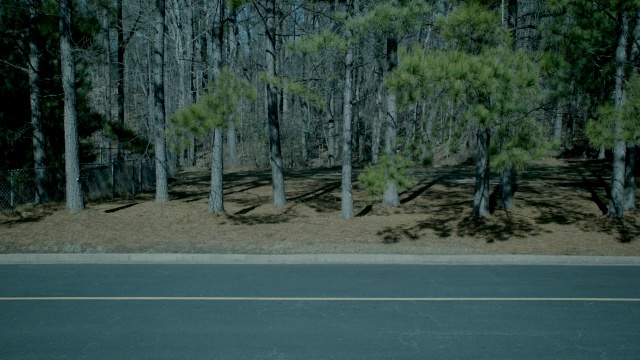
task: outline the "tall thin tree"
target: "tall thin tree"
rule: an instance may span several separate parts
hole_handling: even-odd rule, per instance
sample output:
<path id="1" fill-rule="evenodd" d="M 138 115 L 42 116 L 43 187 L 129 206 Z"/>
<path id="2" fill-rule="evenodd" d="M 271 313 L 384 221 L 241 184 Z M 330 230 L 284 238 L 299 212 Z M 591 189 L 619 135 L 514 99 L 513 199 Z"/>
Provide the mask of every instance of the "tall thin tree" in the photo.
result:
<path id="1" fill-rule="evenodd" d="M 268 81 L 266 85 L 267 99 L 267 109 L 269 144 L 269 157 L 272 174 L 272 188 L 273 204 L 280 207 L 286 203 L 286 198 L 284 185 L 283 162 L 281 152 L 280 132 L 278 108 L 278 93 L 275 85 Z M 273 79 L 277 76 L 276 67 L 277 56 L 276 49 L 276 0 L 266 0 L 265 5 L 265 34 L 266 60 L 267 76 Z"/>
<path id="2" fill-rule="evenodd" d="M 167 161 L 165 132 L 166 120 L 164 90 L 164 43 L 166 12 L 165 11 L 165 0 L 156 0 L 155 15 L 155 34 L 153 64 L 154 74 L 153 90 L 154 98 L 155 147 L 156 192 L 156 202 L 161 203 L 169 201 L 167 171 Z"/>
<path id="3" fill-rule="evenodd" d="M 78 138 L 77 99 L 75 80 L 75 65 L 71 40 L 72 0 L 58 0 L 60 18 L 59 22 L 60 40 L 62 82 L 64 94 L 64 122 L 65 144 L 65 164 L 66 186 L 66 206 L 71 213 L 76 213 L 84 210 L 83 198 L 80 177 Z"/>

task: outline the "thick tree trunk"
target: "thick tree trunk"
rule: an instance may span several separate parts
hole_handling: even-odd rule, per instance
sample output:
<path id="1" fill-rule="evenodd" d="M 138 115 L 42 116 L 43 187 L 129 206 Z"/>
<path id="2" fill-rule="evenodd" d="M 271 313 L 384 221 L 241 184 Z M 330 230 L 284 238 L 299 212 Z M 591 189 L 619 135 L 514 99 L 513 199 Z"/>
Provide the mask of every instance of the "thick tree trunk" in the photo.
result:
<path id="1" fill-rule="evenodd" d="M 212 157 L 211 182 L 210 195 L 208 202 L 207 211 L 211 212 L 220 213 L 224 212 L 223 193 L 223 142 L 221 129 L 215 127 L 213 136 Z"/>
<path id="2" fill-rule="evenodd" d="M 509 209 L 513 207 L 513 188 L 515 177 L 515 173 L 511 167 L 508 167 L 503 170 L 501 174 L 500 183 L 500 207 L 504 209 Z"/>
<path id="3" fill-rule="evenodd" d="M 624 210 L 625 165 L 626 145 L 623 136 L 623 127 L 621 117 L 617 116 L 615 120 L 614 129 L 615 142 L 613 152 L 613 166 L 611 186 L 611 196 L 607 216 L 611 218 L 615 218 L 619 219 L 623 218 Z M 614 98 L 614 103 L 617 110 L 620 110 L 624 104 L 625 100 L 624 86 L 625 82 L 625 68 L 627 60 L 627 48 L 628 28 L 629 22 L 627 12 L 622 12 L 619 17 L 619 21 L 621 26 L 618 36 L 618 43 L 616 51 L 616 76 Z"/>
<path id="4" fill-rule="evenodd" d="M 343 139 L 342 162 L 342 187 L 341 210 L 341 217 L 344 219 L 354 219 L 354 213 L 352 187 L 352 138 L 351 134 L 352 116 L 352 97 L 353 91 L 352 87 L 353 77 L 353 48 L 349 45 L 345 57 L 345 66 L 343 104 Z M 346 29 L 346 39 L 351 39 L 351 31 Z"/>
<path id="5" fill-rule="evenodd" d="M 273 84 L 267 83 L 266 87 L 267 93 L 267 108 L 270 160 L 270 164 L 272 172 L 272 188 L 273 204 L 277 206 L 283 206 L 286 202 L 283 171 L 283 163 L 281 153 L 280 134 L 278 112 L 278 102 L 277 89 Z M 267 75 L 272 78 L 276 76 L 276 24 L 275 20 L 276 4 L 276 0 L 266 0 L 266 14 L 265 35 Z"/>
<path id="6" fill-rule="evenodd" d="M 164 94 L 164 45 L 165 23 L 165 0 L 156 0 L 155 19 L 155 34 L 153 64 L 154 72 L 154 81 L 153 85 L 154 101 L 155 145 L 156 192 L 156 202 L 161 203 L 169 201 L 167 171 L 168 167 L 166 151 L 165 128 L 166 121 L 165 117 Z"/>
<path id="7" fill-rule="evenodd" d="M 64 123 L 65 145 L 66 207 L 72 213 L 77 213 L 84 209 L 82 189 L 80 179 L 77 118 L 77 107 L 75 80 L 75 66 L 71 41 L 71 27 L 72 7 L 71 0 L 58 0 L 60 19 L 59 23 L 60 39 L 61 63 L 62 82 L 64 94 Z"/>
<path id="8" fill-rule="evenodd" d="M 490 214 L 489 200 L 490 162 L 489 154 L 490 136 L 490 129 L 479 128 L 477 134 L 476 170 L 475 187 L 473 210 L 473 216 L 489 216 Z"/>
<path id="9" fill-rule="evenodd" d="M 624 211 L 631 211 L 636 209 L 636 182 L 635 175 L 636 159 L 635 161 L 637 148 L 636 146 L 631 146 L 627 148 L 625 171 L 625 176 L 624 199 Z"/>
<path id="10" fill-rule="evenodd" d="M 48 201 L 48 196 L 46 182 L 46 164 L 45 141 L 44 134 L 42 130 L 41 102 L 42 98 L 40 87 L 40 82 L 39 75 L 40 69 L 38 39 L 38 35 L 36 30 L 37 12 L 40 7 L 40 1 L 36 0 L 29 9 L 30 13 L 29 34 L 29 62 L 27 67 L 29 80 L 29 84 L 31 115 L 31 123 L 33 128 L 32 141 L 34 156 L 35 186 L 36 186 L 35 204 L 40 204 Z"/>

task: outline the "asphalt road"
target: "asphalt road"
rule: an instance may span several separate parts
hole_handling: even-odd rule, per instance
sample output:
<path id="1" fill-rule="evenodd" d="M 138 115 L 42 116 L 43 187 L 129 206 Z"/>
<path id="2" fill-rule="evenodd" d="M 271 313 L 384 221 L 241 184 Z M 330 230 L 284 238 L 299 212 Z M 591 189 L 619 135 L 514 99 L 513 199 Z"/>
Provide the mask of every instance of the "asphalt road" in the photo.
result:
<path id="1" fill-rule="evenodd" d="M 412 359 L 640 359 L 640 266 L 511 266 L 359 265 L 165 265 L 0 265 L 0 359 Z"/>

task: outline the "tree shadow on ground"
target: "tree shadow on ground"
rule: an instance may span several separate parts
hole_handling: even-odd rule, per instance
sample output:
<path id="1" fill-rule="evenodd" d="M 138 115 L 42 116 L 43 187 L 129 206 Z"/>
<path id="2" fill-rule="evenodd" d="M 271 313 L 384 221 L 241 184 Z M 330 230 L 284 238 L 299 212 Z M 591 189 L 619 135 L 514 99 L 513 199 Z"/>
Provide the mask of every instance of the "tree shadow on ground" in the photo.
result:
<path id="1" fill-rule="evenodd" d="M 605 200 L 608 196 L 608 186 L 603 179 L 609 170 L 607 163 L 579 160 L 571 160 L 568 166 L 535 166 L 521 174 L 517 194 L 514 199 L 518 211 L 496 210 L 499 187 L 495 186 L 492 195 L 492 216 L 486 218 L 474 217 L 469 213 L 473 202 L 473 186 L 468 169 L 454 170 L 431 185 L 443 185 L 446 189 L 439 188 L 425 196 L 426 200 L 421 205 L 428 218 L 413 225 L 389 227 L 379 232 L 383 243 L 393 243 L 404 239 L 415 241 L 431 233 L 443 239 L 454 235 L 482 238 L 488 242 L 505 241 L 516 238 L 534 237 L 546 232 L 545 225 L 574 225 L 584 231 L 604 233 L 615 236 L 622 242 L 628 242 L 640 239 L 640 225 L 632 212 L 622 221 L 613 221 L 602 216 L 606 211 Z"/>

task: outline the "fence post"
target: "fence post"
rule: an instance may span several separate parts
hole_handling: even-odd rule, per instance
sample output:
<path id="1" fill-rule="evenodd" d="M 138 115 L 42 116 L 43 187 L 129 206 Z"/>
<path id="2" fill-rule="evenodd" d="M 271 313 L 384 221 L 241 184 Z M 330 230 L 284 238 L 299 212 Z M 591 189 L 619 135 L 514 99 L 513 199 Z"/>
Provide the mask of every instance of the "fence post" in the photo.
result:
<path id="1" fill-rule="evenodd" d="M 14 175 L 14 170 L 10 170 L 9 172 L 10 178 L 10 205 L 12 210 L 15 206 L 15 202 L 14 183 L 14 178 L 13 173 Z"/>
<path id="2" fill-rule="evenodd" d="M 112 187 L 112 198 L 115 198 L 115 178 L 116 180 L 115 173 L 115 161 L 112 160 L 111 163 Z"/>

